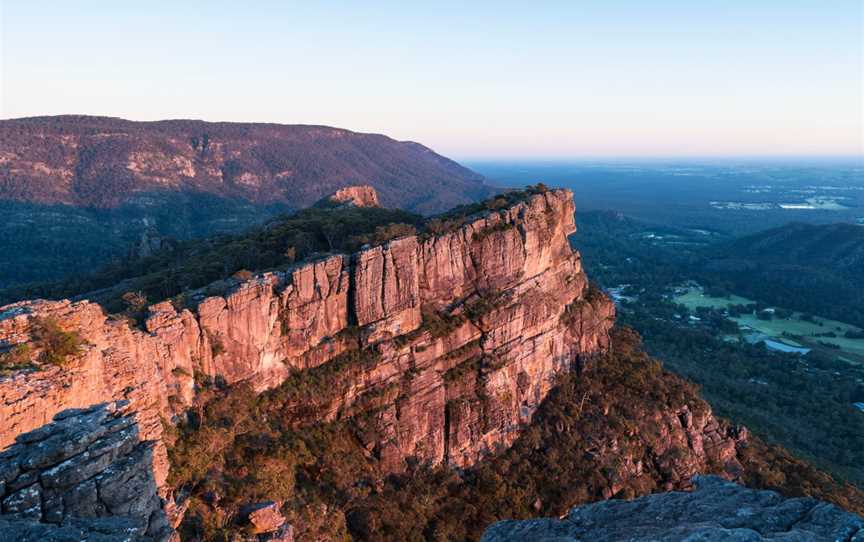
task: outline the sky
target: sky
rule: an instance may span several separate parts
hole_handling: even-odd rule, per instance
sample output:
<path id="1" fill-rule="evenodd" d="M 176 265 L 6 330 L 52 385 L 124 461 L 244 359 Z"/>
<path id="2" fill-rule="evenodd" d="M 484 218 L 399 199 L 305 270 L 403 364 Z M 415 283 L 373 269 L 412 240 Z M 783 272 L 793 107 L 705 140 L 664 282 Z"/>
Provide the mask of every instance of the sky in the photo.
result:
<path id="1" fill-rule="evenodd" d="M 62 114 L 108 115 L 136 120 L 195 118 L 207 120 L 323 124 L 417 141 L 456 159 L 560 159 L 584 157 L 759 156 L 860 156 L 864 150 L 864 3 L 859 0 L 538 1 L 454 2 L 205 1 L 163 2 L 0 0 L 0 118 Z"/>

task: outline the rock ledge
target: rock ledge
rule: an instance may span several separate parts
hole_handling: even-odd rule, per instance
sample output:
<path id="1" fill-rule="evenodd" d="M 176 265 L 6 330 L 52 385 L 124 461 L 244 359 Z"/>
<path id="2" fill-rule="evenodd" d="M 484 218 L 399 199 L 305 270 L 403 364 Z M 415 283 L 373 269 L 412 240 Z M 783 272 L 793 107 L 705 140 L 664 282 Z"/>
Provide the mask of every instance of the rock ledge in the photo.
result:
<path id="1" fill-rule="evenodd" d="M 665 541 L 802 541 L 864 541 L 864 518 L 844 511 L 833 505 L 808 498 L 785 498 L 774 492 L 752 490 L 713 476 L 694 477 L 696 489 L 691 492 L 671 492 L 651 495 L 630 501 L 611 500 L 573 508 L 565 519 L 536 519 L 520 521 L 509 520 L 496 523 L 485 532 L 481 542 L 540 541 L 572 542 Z"/>

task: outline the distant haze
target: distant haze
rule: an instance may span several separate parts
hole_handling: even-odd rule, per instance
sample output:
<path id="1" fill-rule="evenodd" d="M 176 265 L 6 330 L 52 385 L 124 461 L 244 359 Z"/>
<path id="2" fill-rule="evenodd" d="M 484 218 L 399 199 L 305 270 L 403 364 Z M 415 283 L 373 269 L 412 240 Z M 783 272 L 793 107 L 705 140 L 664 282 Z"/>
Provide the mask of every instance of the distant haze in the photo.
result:
<path id="1" fill-rule="evenodd" d="M 324 124 L 418 141 L 454 158 L 621 156 L 845 156 L 862 154 L 864 67 L 860 0 L 744 1 L 482 2 L 258 2 L 247 4 L 224 1 L 152 2 L 0 0 L 0 118 L 69 113 L 108 115 L 140 120 L 175 118 Z"/>

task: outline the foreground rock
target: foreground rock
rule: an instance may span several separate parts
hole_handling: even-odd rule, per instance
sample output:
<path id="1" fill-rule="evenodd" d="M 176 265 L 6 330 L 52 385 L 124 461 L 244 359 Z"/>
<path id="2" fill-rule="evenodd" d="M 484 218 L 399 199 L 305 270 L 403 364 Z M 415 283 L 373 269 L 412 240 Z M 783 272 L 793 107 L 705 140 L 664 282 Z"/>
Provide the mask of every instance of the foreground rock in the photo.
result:
<path id="1" fill-rule="evenodd" d="M 154 476 L 154 443 L 141 440 L 137 423 L 132 415 L 124 411 L 126 403 L 112 403 L 81 410 L 67 410 L 55 416 L 55 421 L 31 432 L 19 435 L 15 443 L 0 454 L 0 500 L 2 507 L 0 518 L 0 540 L 167 540 L 172 532 L 157 491 L 157 482 Z"/>
<path id="2" fill-rule="evenodd" d="M 767 540 L 800 541 L 845 541 L 858 542 L 864 540 L 864 519 L 827 503 L 807 498 L 786 499 L 774 492 L 751 490 L 716 477 L 695 477 L 695 491 L 655 494 L 630 501 L 610 500 L 574 508 L 565 519 L 542 519 L 499 522 L 488 529 L 482 538 L 482 542 L 550 541 L 560 542 L 677 541 L 760 541 Z"/>

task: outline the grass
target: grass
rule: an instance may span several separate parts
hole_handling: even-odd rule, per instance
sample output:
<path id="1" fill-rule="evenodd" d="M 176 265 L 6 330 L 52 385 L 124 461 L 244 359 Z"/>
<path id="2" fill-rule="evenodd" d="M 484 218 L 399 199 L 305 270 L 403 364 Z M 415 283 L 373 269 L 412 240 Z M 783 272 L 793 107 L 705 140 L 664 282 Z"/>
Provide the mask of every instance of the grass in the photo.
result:
<path id="1" fill-rule="evenodd" d="M 755 303 L 755 301 L 736 295 L 732 295 L 727 298 L 718 298 L 710 297 L 702 293 L 701 289 L 697 288 L 690 288 L 687 293 L 675 297 L 673 302 L 684 305 L 691 311 L 698 307 L 721 308 L 725 308 L 731 305 L 746 305 Z"/>
<path id="2" fill-rule="evenodd" d="M 741 316 L 733 319 L 741 326 L 746 325 L 757 331 L 778 339 L 782 339 L 785 343 L 794 344 L 790 338 L 784 337 L 783 333 L 802 337 L 796 341 L 802 343 L 821 341 L 839 346 L 841 350 L 851 353 L 864 356 L 864 339 L 854 339 L 843 337 L 847 330 L 860 331 L 857 327 L 837 321 L 814 316 L 814 322 L 799 320 L 800 313 L 794 313 L 792 317 L 788 319 L 761 320 L 751 314 Z M 815 335 L 833 331 L 838 337 L 819 337 Z"/>
<path id="3" fill-rule="evenodd" d="M 861 331 L 857 327 L 846 323 L 816 316 L 812 322 L 800 319 L 801 313 L 797 312 L 787 319 L 761 320 L 751 313 L 732 318 L 740 326 L 747 326 L 774 339 L 793 346 L 820 348 L 819 341 L 836 345 L 844 352 L 858 356 L 864 356 L 864 339 L 853 339 L 842 336 L 848 331 Z M 733 294 L 727 298 L 715 298 L 704 294 L 701 288 L 688 288 L 687 293 L 675 297 L 673 302 L 684 305 L 691 311 L 699 307 L 708 307 L 721 310 L 731 305 L 746 305 L 755 303 L 755 301 Z M 833 331 L 838 337 L 819 337 L 815 335 Z M 789 337 L 790 334 L 797 338 Z"/>

